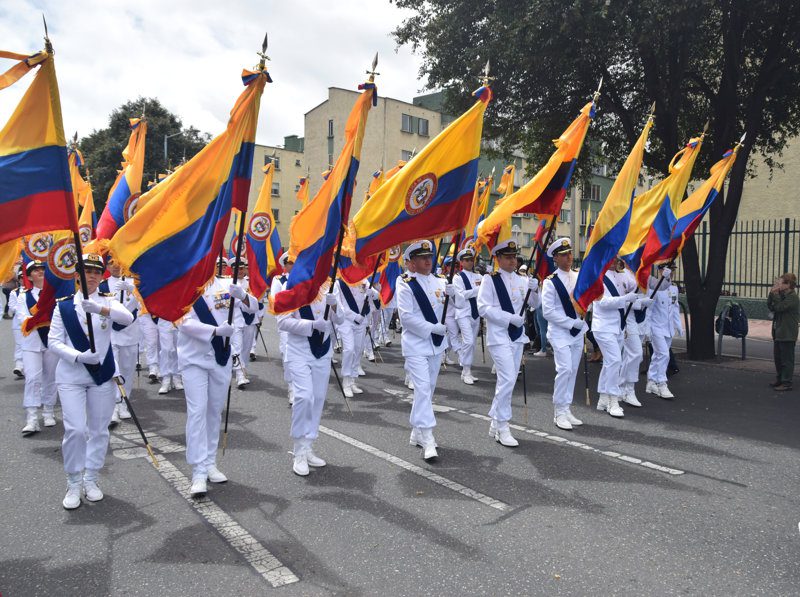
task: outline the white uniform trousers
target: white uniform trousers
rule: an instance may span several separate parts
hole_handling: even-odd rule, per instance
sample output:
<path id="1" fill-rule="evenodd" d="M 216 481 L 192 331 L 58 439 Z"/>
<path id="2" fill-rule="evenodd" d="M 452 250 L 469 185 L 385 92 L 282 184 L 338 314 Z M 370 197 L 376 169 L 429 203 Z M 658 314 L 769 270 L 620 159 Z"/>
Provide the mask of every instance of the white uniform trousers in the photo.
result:
<path id="1" fill-rule="evenodd" d="M 488 415 L 493 419 L 501 423 L 510 421 L 512 417 L 512 396 L 520 368 L 523 351 L 525 345 L 521 342 L 507 342 L 509 343 L 490 345 L 488 348 L 495 365 L 497 378 L 494 396 Z"/>
<path id="2" fill-rule="evenodd" d="M 242 350 L 241 354 L 243 360 L 248 359 L 250 354 L 255 352 L 255 342 L 257 330 L 256 324 L 255 323 L 245 326 L 242 331 Z"/>
<path id="3" fill-rule="evenodd" d="M 138 350 L 138 345 L 118 346 L 112 344 L 112 349 L 119 373 L 124 378 L 124 388 L 127 395 L 130 399 L 133 386 L 133 380 L 136 373 L 135 369 Z M 118 402 L 122 401 L 121 395 L 115 383 L 114 382 L 116 398 Z"/>
<path id="4" fill-rule="evenodd" d="M 414 384 L 414 392 L 412 408 L 410 416 L 410 425 L 415 428 L 426 429 L 435 427 L 436 423 L 432 403 L 432 397 L 434 392 L 444 353 L 440 353 L 436 355 L 422 356 L 405 356 L 405 372 Z"/>
<path id="5" fill-rule="evenodd" d="M 13 324 L 12 329 L 15 345 L 14 351 L 14 355 L 15 367 L 24 367 L 23 360 L 23 352 L 21 347 L 22 341 L 23 336 L 21 330 L 17 325 Z"/>
<path id="6" fill-rule="evenodd" d="M 385 343 L 385 331 L 382 324 L 382 309 L 373 309 L 370 314 L 371 320 L 371 330 L 376 347 L 379 347 Z"/>
<path id="7" fill-rule="evenodd" d="M 667 370 L 669 359 L 669 351 L 672 339 L 671 337 L 653 333 L 651 328 L 651 334 L 650 338 L 653 348 L 653 352 L 648 372 L 648 380 L 658 383 L 667 383 Z M 26 377 L 27 375 L 27 364 L 26 366 Z"/>
<path id="8" fill-rule="evenodd" d="M 328 387 L 332 359 L 328 356 L 320 359 L 311 358 L 305 359 L 293 359 L 287 362 L 287 366 L 291 369 L 292 385 L 294 392 L 294 403 L 292 407 L 291 437 L 296 440 L 301 439 L 316 440 L 318 436 L 318 431 Z"/>
<path id="9" fill-rule="evenodd" d="M 177 361 L 177 330 L 172 323 L 164 320 L 160 320 L 158 326 L 159 352 L 159 367 L 162 377 L 176 375 L 178 374 Z"/>
<path id="10" fill-rule="evenodd" d="M 193 466 L 193 474 L 206 474 L 208 467 L 215 464 L 221 424 L 221 414 L 226 401 L 231 375 L 230 359 L 227 366 L 218 366 L 208 369 L 193 365 L 186 366 L 181 372 L 184 385 L 187 408 L 186 433 L 186 458 L 188 463 Z"/>
<path id="11" fill-rule="evenodd" d="M 285 359 L 286 351 L 286 347 L 288 336 L 287 332 L 279 331 L 279 349 L 281 356 L 282 365 L 283 365 L 284 380 L 287 384 L 287 385 L 291 384 L 291 376 L 290 371 Z"/>
<path id="12" fill-rule="evenodd" d="M 617 333 L 609 332 L 593 332 L 594 336 L 601 350 L 603 357 L 602 367 L 598 381 L 598 393 L 618 397 L 623 396 L 620 387 L 622 359 L 621 351 L 623 342 L 623 331 Z"/>
<path id="13" fill-rule="evenodd" d="M 456 354 L 460 354 L 462 344 L 462 340 L 460 336 L 460 330 L 459 325 L 454 316 L 448 315 L 445 322 L 449 347 L 448 350 L 449 350 Z M 454 306 L 452 300 L 448 303 L 448 310 L 453 310 Z"/>
<path id="14" fill-rule="evenodd" d="M 242 355 L 243 340 L 243 336 L 244 326 L 237 326 L 234 328 L 234 332 L 231 337 L 230 346 L 232 355 Z"/>
<path id="15" fill-rule="evenodd" d="M 461 336 L 461 342 L 458 350 L 459 358 L 459 362 L 462 367 L 471 367 L 473 363 L 475 347 L 479 328 L 480 318 L 474 319 L 471 317 L 464 317 L 456 319 Z"/>
<path id="16" fill-rule="evenodd" d="M 638 381 L 639 375 L 639 369 L 643 356 L 641 334 L 634 332 L 627 332 L 624 339 L 621 374 L 621 381 L 625 383 L 634 384 Z"/>
<path id="17" fill-rule="evenodd" d="M 569 410 L 573 400 L 574 388 L 583 350 L 583 342 L 576 342 L 558 347 L 552 345 L 556 371 L 556 375 L 554 383 L 553 400 L 555 415 L 565 414 Z"/>
<path id="18" fill-rule="evenodd" d="M 49 350 L 41 351 L 22 350 L 22 358 L 25 375 L 23 402 L 23 408 L 32 408 L 43 407 L 47 410 L 52 410 L 56 403 L 58 394 L 55 382 L 55 371 L 59 360 L 58 356 Z"/>
<path id="19" fill-rule="evenodd" d="M 364 327 L 356 327 L 348 324 L 344 324 L 337 327 L 337 333 L 342 345 L 342 374 L 344 377 L 357 378 L 362 354 L 364 349 L 366 330 Z"/>
<path id="20" fill-rule="evenodd" d="M 67 474 L 80 473 L 84 471 L 99 471 L 103 466 L 109 442 L 109 432 L 108 428 L 115 406 L 115 385 L 113 381 L 108 381 L 99 386 L 94 385 L 59 383 L 58 390 L 62 407 L 64 434 L 62 445 L 62 453 L 64 461 L 64 469 Z"/>
<path id="21" fill-rule="evenodd" d="M 142 338 L 147 366 L 159 365 L 159 337 L 157 324 L 153 322 L 149 315 L 144 315 L 138 318 Z"/>

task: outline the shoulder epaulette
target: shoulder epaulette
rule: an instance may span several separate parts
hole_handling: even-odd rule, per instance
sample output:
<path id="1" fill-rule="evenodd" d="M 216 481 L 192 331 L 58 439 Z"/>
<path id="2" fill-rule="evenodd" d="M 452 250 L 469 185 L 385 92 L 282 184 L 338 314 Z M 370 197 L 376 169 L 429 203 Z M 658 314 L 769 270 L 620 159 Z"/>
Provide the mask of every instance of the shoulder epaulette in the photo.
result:
<path id="1" fill-rule="evenodd" d="M 435 274 L 436 277 L 442 279 L 447 279 L 447 277 L 445 275 L 441 274 Z"/>
<path id="2" fill-rule="evenodd" d="M 111 298 L 115 297 L 115 294 L 111 292 L 106 293 L 100 292 L 100 296 Z"/>
<path id="3" fill-rule="evenodd" d="M 411 278 L 411 277 L 408 272 L 401 274 L 401 279 L 406 282 L 408 282 Z"/>
<path id="4" fill-rule="evenodd" d="M 546 279 L 551 279 L 555 277 L 556 276 L 556 272 L 554 272 L 548 276 L 547 277 Z"/>
<path id="5" fill-rule="evenodd" d="M 500 275 L 500 270 L 496 270 L 498 271 L 493 272 L 489 275 L 494 276 Z"/>
<path id="6" fill-rule="evenodd" d="M 20 288 L 20 293 L 26 293 L 30 291 L 31 289 L 24 288 Z"/>
<path id="7" fill-rule="evenodd" d="M 74 298 L 74 294 L 66 296 L 65 297 L 57 298 L 56 301 L 59 302 L 70 299 L 72 299 Z"/>

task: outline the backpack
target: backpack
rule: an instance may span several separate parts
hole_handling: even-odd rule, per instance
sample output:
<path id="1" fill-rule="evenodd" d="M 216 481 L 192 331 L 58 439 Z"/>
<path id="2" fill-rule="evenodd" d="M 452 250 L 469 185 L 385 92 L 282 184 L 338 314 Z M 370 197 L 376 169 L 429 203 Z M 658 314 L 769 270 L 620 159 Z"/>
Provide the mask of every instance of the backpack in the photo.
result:
<path id="1" fill-rule="evenodd" d="M 737 303 L 731 303 L 728 307 L 727 314 L 723 320 L 722 313 L 717 319 L 715 325 L 716 332 L 727 336 L 731 336 L 735 338 L 742 338 L 747 336 L 749 329 L 748 320 L 745 312 L 741 305 Z"/>

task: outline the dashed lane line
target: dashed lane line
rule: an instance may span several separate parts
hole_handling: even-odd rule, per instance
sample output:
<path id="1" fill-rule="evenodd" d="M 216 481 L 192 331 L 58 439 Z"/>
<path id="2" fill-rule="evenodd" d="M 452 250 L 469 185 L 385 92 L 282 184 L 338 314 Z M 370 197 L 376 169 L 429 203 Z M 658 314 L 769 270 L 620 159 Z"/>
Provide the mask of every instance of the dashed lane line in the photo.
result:
<path id="1" fill-rule="evenodd" d="M 159 462 L 158 472 L 217 532 L 231 548 L 243 557 L 256 572 L 274 588 L 298 582 L 299 578 L 288 567 L 283 564 L 255 538 L 210 498 L 194 499 L 189 494 L 191 480 L 163 456 L 163 454 L 184 451 L 186 447 L 148 432 L 148 439 L 154 449 L 158 450 L 156 457 Z M 149 458 L 145 448 L 139 447 L 141 439 L 137 431 L 127 424 L 123 424 L 112 434 L 111 445 L 114 455 L 122 459 Z"/>

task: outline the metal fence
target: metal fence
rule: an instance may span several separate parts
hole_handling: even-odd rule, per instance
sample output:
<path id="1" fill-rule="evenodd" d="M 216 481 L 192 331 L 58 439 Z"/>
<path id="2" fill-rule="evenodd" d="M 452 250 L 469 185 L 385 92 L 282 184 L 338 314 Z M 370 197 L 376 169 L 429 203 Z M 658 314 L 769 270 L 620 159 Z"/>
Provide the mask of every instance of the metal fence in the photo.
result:
<path id="1" fill-rule="evenodd" d="M 800 224 L 797 219 L 783 218 L 784 219 L 738 221 L 735 225 L 729 241 L 723 287 L 723 295 L 753 298 L 766 298 L 775 278 L 786 272 L 798 273 L 800 266 Z M 705 276 L 709 241 L 709 232 L 707 222 L 703 222 L 695 234 L 700 260 L 702 276 Z M 682 273 L 679 268 L 676 277 L 676 283 L 682 283 Z"/>

